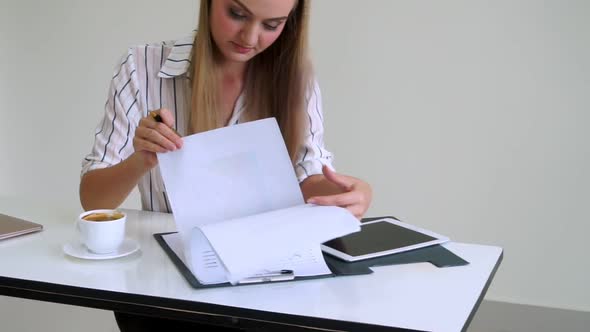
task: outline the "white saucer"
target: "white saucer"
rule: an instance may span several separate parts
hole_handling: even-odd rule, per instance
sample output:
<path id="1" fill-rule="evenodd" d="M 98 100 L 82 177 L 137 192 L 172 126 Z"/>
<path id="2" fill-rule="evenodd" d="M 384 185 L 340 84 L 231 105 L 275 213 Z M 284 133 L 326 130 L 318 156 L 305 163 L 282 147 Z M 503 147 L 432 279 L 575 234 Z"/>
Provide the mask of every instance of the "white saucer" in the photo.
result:
<path id="1" fill-rule="evenodd" d="M 117 250 L 111 253 L 105 254 L 98 254 L 91 252 L 82 244 L 78 242 L 67 243 L 63 245 L 63 250 L 67 255 L 78 258 L 84 259 L 97 260 L 112 259 L 126 256 L 131 254 L 135 252 L 139 249 L 139 244 L 132 239 L 126 238 L 121 245 Z"/>

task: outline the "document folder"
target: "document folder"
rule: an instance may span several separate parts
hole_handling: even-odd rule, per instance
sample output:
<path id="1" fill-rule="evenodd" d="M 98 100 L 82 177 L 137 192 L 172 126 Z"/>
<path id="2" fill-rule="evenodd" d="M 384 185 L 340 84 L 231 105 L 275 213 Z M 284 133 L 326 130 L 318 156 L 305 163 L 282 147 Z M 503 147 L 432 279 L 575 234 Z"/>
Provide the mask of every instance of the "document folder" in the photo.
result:
<path id="1" fill-rule="evenodd" d="M 400 253 L 354 262 L 346 262 L 324 253 L 325 261 L 333 274 L 303 277 L 296 277 L 290 280 L 274 281 L 265 281 L 261 283 L 271 283 L 286 282 L 343 276 L 363 275 L 373 273 L 371 267 L 413 263 L 428 262 L 439 268 L 466 265 L 469 263 L 440 245 L 435 245 L 431 246 Z M 156 240 L 175 265 L 179 271 L 193 288 L 200 289 L 232 286 L 229 282 L 220 284 L 203 285 L 198 280 L 184 263 L 169 246 L 162 236 L 174 233 L 163 233 L 153 234 Z M 260 283 L 243 283 L 234 286 L 240 286 L 251 285 Z M 379 218 L 367 218 L 362 221 L 371 221 Z"/>

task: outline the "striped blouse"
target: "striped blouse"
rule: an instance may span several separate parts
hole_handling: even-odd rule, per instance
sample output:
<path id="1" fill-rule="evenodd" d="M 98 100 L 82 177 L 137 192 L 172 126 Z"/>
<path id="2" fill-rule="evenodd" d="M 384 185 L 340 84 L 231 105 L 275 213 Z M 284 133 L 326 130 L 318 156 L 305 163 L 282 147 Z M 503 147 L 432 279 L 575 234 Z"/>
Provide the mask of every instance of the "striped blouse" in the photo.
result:
<path id="1" fill-rule="evenodd" d="M 146 116 L 149 111 L 166 108 L 173 112 L 175 119 L 175 128 L 183 137 L 186 133 L 190 102 L 191 87 L 187 74 L 194 37 L 194 33 L 180 40 L 130 47 L 116 69 L 109 88 L 104 115 L 95 132 L 95 139 L 91 152 L 83 159 L 81 175 L 91 170 L 109 167 L 127 159 L 134 151 L 132 143 L 135 131 L 141 118 Z M 332 165 L 332 154 L 324 148 L 321 94 L 316 81 L 306 95 L 308 123 L 304 144 L 300 147 L 295 165 L 295 172 L 300 182 L 309 176 L 315 174 L 322 174 L 322 164 Z M 141 178 L 138 184 L 141 198 L 142 209 L 146 210 L 172 213 L 165 191 L 159 168 L 155 167 Z M 229 125 L 239 124 L 244 112 L 244 94 L 238 96 Z"/>

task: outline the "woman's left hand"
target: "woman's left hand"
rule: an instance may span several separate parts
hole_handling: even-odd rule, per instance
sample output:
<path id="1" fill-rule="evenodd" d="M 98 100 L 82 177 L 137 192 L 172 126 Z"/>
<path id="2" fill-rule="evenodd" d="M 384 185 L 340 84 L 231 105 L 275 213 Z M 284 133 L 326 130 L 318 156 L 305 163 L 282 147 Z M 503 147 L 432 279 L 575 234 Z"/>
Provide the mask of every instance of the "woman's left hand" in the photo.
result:
<path id="1" fill-rule="evenodd" d="M 343 192 L 339 194 L 324 196 L 318 196 L 310 197 L 306 202 L 319 205 L 338 206 L 348 209 L 355 217 L 361 219 L 369 207 L 372 199 L 372 190 L 369 184 L 357 178 L 336 173 L 328 167 L 324 165 L 322 169 L 323 174 L 326 179 L 340 188 Z"/>

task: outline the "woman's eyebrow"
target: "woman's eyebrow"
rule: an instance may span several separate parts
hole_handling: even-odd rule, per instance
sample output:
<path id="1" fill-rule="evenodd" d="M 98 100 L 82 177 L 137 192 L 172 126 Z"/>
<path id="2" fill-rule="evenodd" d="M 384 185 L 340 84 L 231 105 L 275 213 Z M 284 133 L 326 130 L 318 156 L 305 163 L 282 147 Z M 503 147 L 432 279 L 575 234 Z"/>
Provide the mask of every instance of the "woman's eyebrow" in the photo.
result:
<path id="1" fill-rule="evenodd" d="M 289 18 L 285 16 L 286 17 L 280 17 L 267 19 L 264 21 L 271 21 L 280 23 L 281 22 Z"/>
<path id="2" fill-rule="evenodd" d="M 242 1 L 237 0 L 233 0 L 233 2 L 240 6 L 240 7 L 250 15 L 253 15 L 252 11 L 241 2 Z M 288 18 L 287 16 L 283 16 L 285 17 L 281 17 L 265 19 L 264 21 L 280 21 L 284 20 Z"/>
<path id="3" fill-rule="evenodd" d="M 243 3 L 238 0 L 233 0 L 233 2 L 237 4 L 241 7 L 242 7 L 242 9 L 246 11 L 248 14 L 253 15 L 253 14 Z"/>

